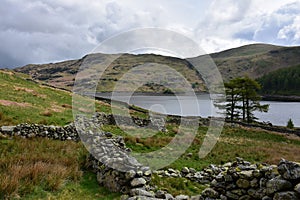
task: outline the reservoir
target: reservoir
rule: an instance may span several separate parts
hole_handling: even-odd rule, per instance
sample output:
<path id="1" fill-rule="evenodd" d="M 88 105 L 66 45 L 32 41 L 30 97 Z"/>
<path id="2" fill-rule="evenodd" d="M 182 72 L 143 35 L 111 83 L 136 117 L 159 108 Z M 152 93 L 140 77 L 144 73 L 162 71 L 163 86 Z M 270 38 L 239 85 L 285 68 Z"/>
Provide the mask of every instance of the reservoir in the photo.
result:
<path id="1" fill-rule="evenodd" d="M 123 95 L 113 96 L 113 99 L 131 104 L 150 110 L 166 114 L 178 115 L 183 116 L 199 116 L 203 117 L 214 116 L 220 116 L 218 108 L 213 105 L 213 102 L 207 94 L 202 95 L 198 95 L 195 97 L 184 96 L 150 95 L 142 95 L 138 94 L 130 97 Z M 270 104 L 268 113 L 255 112 L 255 116 L 257 117 L 259 122 L 271 122 L 273 125 L 286 126 L 287 122 L 290 118 L 293 120 L 295 127 L 300 127 L 300 102 L 289 102 L 267 101 L 261 101 L 261 104 Z M 111 98 L 109 94 L 98 93 L 97 96 L 107 98 Z"/>

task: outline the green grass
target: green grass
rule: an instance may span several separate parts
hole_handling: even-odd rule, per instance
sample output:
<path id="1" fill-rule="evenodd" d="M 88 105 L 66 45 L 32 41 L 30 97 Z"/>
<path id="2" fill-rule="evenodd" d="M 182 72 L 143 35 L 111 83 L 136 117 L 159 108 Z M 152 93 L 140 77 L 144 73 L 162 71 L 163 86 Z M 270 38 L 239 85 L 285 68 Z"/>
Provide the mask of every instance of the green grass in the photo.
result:
<path id="1" fill-rule="evenodd" d="M 62 189 L 58 191 L 54 192 L 48 192 L 41 189 L 40 188 L 36 188 L 31 194 L 27 195 L 21 199 L 28 200 L 44 199 L 53 200 L 63 200 L 67 199 L 88 200 L 113 200 L 120 199 L 121 194 L 117 193 L 112 193 L 105 188 L 104 187 L 100 187 L 96 179 L 96 175 L 94 173 L 90 172 L 84 172 L 83 176 L 80 182 L 76 183 L 73 182 L 68 184 Z"/>
<path id="2" fill-rule="evenodd" d="M 296 137 L 292 138 L 283 135 L 260 130 L 256 130 L 240 128 L 225 127 L 217 143 L 211 152 L 204 158 L 200 159 L 198 155 L 199 149 L 202 143 L 207 130 L 205 127 L 200 127 L 196 136 L 192 144 L 180 158 L 168 166 L 166 166 L 181 170 L 185 166 L 197 169 L 202 169 L 212 163 L 216 164 L 220 164 L 235 160 L 236 157 L 241 157 L 252 162 L 266 162 L 274 164 L 277 164 L 282 157 L 296 161 L 300 161 L 300 139 Z M 115 134 L 124 136 L 126 144 L 135 152 L 145 153 L 157 150 L 167 145 L 176 134 L 177 130 L 176 126 L 168 124 L 168 133 L 157 132 L 157 134 L 151 137 L 147 138 L 136 137 L 131 135 L 126 135 L 123 130 L 118 127 L 110 125 L 103 126 L 103 130 L 111 132 Z"/>
<path id="3" fill-rule="evenodd" d="M 22 123 L 33 123 L 55 125 L 65 125 L 73 121 L 72 106 L 72 93 L 67 91 L 56 89 L 38 84 L 27 79 L 26 75 L 0 70 L 0 125 L 14 125 Z M 78 101 L 78 109 L 86 109 L 87 105 L 95 105 L 96 111 L 100 112 L 111 113 L 111 108 L 110 104 L 100 101 L 95 101 L 87 98 L 79 97 L 75 99 Z M 148 114 L 142 109 L 138 109 L 133 106 L 134 110 L 130 110 L 130 112 L 133 116 L 137 116 L 145 118 Z M 117 109 L 122 110 L 118 106 Z"/>
<path id="4" fill-rule="evenodd" d="M 174 196 L 182 194 L 188 195 L 190 196 L 197 195 L 201 194 L 201 193 L 204 189 L 208 187 L 207 185 L 203 185 L 196 182 L 193 182 L 185 178 L 164 177 L 160 177 L 157 175 L 153 175 L 151 180 L 152 184 L 156 186 L 161 190 L 162 190 L 166 191 Z"/>
<path id="5" fill-rule="evenodd" d="M 119 199 L 120 194 L 110 192 L 106 189 L 98 185 L 95 174 L 87 170 L 87 159 L 88 153 L 82 144 L 68 141 L 61 141 L 49 140 L 44 138 L 26 139 L 16 138 L 10 139 L 0 139 L 0 198 L 15 199 L 19 198 L 31 200 L 38 199 Z"/>
<path id="6" fill-rule="evenodd" d="M 42 123 L 62 125 L 66 124 L 70 122 L 72 118 L 71 99 L 71 93 L 64 91 L 55 89 L 40 85 L 28 80 L 24 79 L 23 75 L 14 74 L 6 73 L 0 70 L 0 84 L 2 89 L 0 91 L 0 99 L 2 103 L 0 101 L 0 108 L 1 118 L 0 125 L 14 124 L 27 122 L 30 123 Z M 6 104 L 2 105 L 4 100 Z"/>

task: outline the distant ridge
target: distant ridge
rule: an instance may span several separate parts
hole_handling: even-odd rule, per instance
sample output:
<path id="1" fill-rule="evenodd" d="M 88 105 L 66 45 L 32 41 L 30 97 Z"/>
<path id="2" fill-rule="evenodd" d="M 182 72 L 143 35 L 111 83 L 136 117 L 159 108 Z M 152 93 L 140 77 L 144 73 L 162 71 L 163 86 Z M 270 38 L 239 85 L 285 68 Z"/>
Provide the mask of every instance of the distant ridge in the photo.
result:
<path id="1" fill-rule="evenodd" d="M 266 44 L 251 44 L 248 45 L 210 54 L 210 55 L 216 64 L 224 80 L 227 81 L 232 78 L 247 75 L 252 78 L 257 78 L 279 69 L 295 66 L 300 64 L 300 46 L 289 47 L 278 46 Z M 127 71 L 137 65 L 151 62 L 156 63 L 164 64 L 172 67 L 187 78 L 187 79 L 193 86 L 196 92 L 202 92 L 206 90 L 201 76 L 186 59 L 150 54 L 137 54 L 139 55 L 124 54 L 120 59 L 109 67 L 102 77 L 102 83 L 97 90 L 100 92 L 107 92 L 112 91 L 115 82 Z M 47 64 L 35 65 L 31 64 L 26 66 L 14 69 L 15 71 L 27 74 L 29 74 L 33 79 L 48 82 L 47 83 L 54 86 L 71 90 L 74 82 L 75 76 L 84 59 L 88 60 L 91 62 L 98 57 L 111 56 L 107 54 L 90 54 L 80 59 Z M 137 92 L 148 92 L 161 93 L 165 92 L 165 88 L 151 84 L 142 88 Z M 198 62 L 202 56 L 191 58 L 192 63 Z"/>

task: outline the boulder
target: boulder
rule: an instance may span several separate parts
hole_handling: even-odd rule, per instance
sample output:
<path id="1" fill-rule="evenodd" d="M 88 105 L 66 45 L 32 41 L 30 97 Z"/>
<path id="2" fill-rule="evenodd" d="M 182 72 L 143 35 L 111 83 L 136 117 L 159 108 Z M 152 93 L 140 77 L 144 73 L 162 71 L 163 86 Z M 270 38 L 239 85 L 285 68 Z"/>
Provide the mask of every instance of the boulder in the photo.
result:
<path id="1" fill-rule="evenodd" d="M 271 179 L 271 180 L 267 182 L 266 186 L 267 190 L 266 188 L 267 195 L 268 193 L 269 195 L 279 191 L 282 191 L 291 189 L 293 187 L 291 183 L 289 181 L 279 178 L 275 178 Z"/>
<path id="2" fill-rule="evenodd" d="M 300 179 L 300 165 L 298 163 L 292 162 L 282 159 L 279 164 L 278 167 L 278 171 L 283 178 L 289 180 L 295 180 Z"/>
<path id="3" fill-rule="evenodd" d="M 131 186 L 134 187 L 140 187 L 145 185 L 146 184 L 146 180 L 143 178 L 134 178 L 131 182 Z"/>
<path id="4" fill-rule="evenodd" d="M 298 200 L 300 199 L 299 195 L 295 192 L 289 191 L 285 191 L 287 192 L 280 192 L 275 194 L 273 200 Z"/>

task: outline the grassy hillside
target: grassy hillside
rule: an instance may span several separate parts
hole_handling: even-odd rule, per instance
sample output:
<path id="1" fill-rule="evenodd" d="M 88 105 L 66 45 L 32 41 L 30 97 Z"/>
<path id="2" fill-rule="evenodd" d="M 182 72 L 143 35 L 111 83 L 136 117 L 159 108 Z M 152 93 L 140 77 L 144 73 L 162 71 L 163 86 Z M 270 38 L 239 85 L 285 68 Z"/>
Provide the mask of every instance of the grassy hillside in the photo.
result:
<path id="1" fill-rule="evenodd" d="M 57 89 L 34 82 L 27 75 L 7 70 L 0 70 L 0 125 L 15 125 L 21 123 L 33 123 L 55 125 L 65 125 L 73 121 L 72 106 L 72 93 L 64 90 Z M 90 101 L 95 104 L 96 111 L 110 113 L 111 109 L 110 104 L 100 101 L 93 101 L 86 98 L 81 98 L 85 101 Z M 141 112 L 136 109 L 129 112 L 135 116 L 145 117 L 144 111 Z M 84 109 L 83 107 L 78 109 Z"/>
<path id="2" fill-rule="evenodd" d="M 0 70 L 0 83 L 1 87 L 0 94 L 0 125 L 16 124 L 28 122 L 29 123 L 37 123 L 52 124 L 63 125 L 72 121 L 72 111 L 71 107 L 72 103 L 71 93 L 69 92 L 54 89 L 46 86 L 40 85 L 32 81 L 25 79 L 29 77 L 9 71 Z"/>
<path id="3" fill-rule="evenodd" d="M 273 95 L 271 94 L 286 95 L 295 95 L 300 96 L 300 65 L 297 65 L 297 66 L 281 69 L 275 71 L 265 75 L 259 78 L 258 81 L 262 86 L 261 92 L 264 94 L 268 94 Z"/>
<path id="4" fill-rule="evenodd" d="M 300 47 L 285 47 L 263 44 L 253 44 L 231 49 L 217 53 L 211 54 L 212 59 L 214 60 L 225 82 L 232 78 L 247 75 L 251 78 L 258 78 L 278 69 L 291 67 L 300 64 Z M 107 92 L 112 91 L 117 81 L 129 70 L 139 65 L 149 63 L 156 63 L 166 65 L 176 70 L 187 79 L 194 88 L 196 92 L 205 91 L 205 86 L 201 77 L 187 60 L 171 57 L 147 54 L 143 55 L 135 55 L 125 54 L 111 64 L 102 75 L 97 90 L 100 92 Z M 104 60 L 111 57 L 113 55 L 97 54 L 93 54 L 83 57 L 82 59 L 62 62 L 39 65 L 28 65 L 14 70 L 25 73 L 31 76 L 36 80 L 45 81 L 52 85 L 63 88 L 72 89 L 77 71 L 82 64 L 94 65 L 95 63 L 99 64 Z M 149 82 L 139 89 L 137 92 L 147 92 L 164 93 L 169 91 L 165 87 Z M 187 59 L 193 63 L 202 62 L 200 55 L 199 57 Z M 91 73 L 84 80 L 85 84 L 95 77 L 95 73 Z M 129 88 L 135 86 L 134 75 L 129 82 Z M 162 76 L 169 77 L 166 71 Z M 145 78 L 150 74 L 144 74 Z M 170 83 L 177 80 L 168 81 Z"/>

